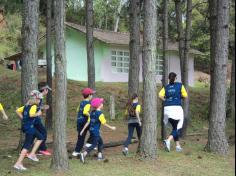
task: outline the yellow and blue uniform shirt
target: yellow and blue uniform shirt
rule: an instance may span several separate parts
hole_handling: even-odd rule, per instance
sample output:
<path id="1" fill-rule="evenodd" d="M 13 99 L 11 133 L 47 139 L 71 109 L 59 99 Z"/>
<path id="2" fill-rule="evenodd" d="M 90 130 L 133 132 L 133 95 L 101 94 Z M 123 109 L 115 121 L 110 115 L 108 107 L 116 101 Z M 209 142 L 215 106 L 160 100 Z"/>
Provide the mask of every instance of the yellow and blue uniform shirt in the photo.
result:
<path id="1" fill-rule="evenodd" d="M 164 102 L 164 106 L 180 106 L 182 105 L 181 101 L 182 97 L 185 98 L 188 96 L 187 92 L 183 84 L 181 83 L 176 83 L 172 84 L 168 84 L 165 88 L 164 86 L 159 93 L 159 96 L 164 97 L 165 97 L 166 100 Z"/>
<path id="2" fill-rule="evenodd" d="M 90 127 L 89 129 L 91 134 L 95 136 L 100 136 L 100 129 L 102 123 L 103 125 L 106 124 L 106 120 L 104 115 L 101 111 L 97 110 L 93 111 L 92 111 L 90 115 Z"/>
<path id="3" fill-rule="evenodd" d="M 85 124 L 89 119 L 90 114 L 90 110 L 91 106 L 90 101 L 84 100 L 83 100 L 78 107 L 77 110 L 78 115 L 77 116 L 77 123 L 81 123 Z"/>
<path id="4" fill-rule="evenodd" d="M 23 114 L 22 125 L 22 129 L 24 133 L 26 133 L 33 134 L 34 132 L 34 124 L 35 118 L 31 116 L 34 116 L 37 112 L 37 106 L 35 105 L 26 105 L 24 106 L 23 106 L 17 109 L 17 113 L 18 112 Z"/>

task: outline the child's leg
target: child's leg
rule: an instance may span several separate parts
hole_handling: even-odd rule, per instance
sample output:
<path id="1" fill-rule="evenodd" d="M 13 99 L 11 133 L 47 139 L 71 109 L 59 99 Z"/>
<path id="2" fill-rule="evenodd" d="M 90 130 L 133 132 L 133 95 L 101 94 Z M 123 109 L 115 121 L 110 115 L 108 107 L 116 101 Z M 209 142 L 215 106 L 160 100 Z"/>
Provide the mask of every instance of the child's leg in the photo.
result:
<path id="1" fill-rule="evenodd" d="M 78 138 L 76 146 L 75 151 L 79 153 L 80 151 L 81 153 L 82 147 L 83 149 L 85 139 L 88 129 L 89 128 L 85 129 L 85 130 L 82 136 L 80 136 L 80 133 L 83 128 L 83 126 L 81 126 L 81 128 L 78 132 Z"/>
<path id="2" fill-rule="evenodd" d="M 103 149 L 103 141 L 101 137 L 102 136 L 99 136 L 98 141 L 98 160 L 103 159 L 102 153 Z"/>
<path id="3" fill-rule="evenodd" d="M 139 126 L 138 122 L 136 126 L 137 136 L 139 140 L 140 141 L 142 133 L 142 129 L 140 125 Z"/>
<path id="4" fill-rule="evenodd" d="M 15 165 L 23 165 L 23 161 L 28 151 L 27 149 L 22 149 L 22 150 L 19 157 L 16 162 Z"/>
<path id="5" fill-rule="evenodd" d="M 47 138 L 47 131 L 43 124 L 42 123 L 41 121 L 37 126 L 37 128 L 36 129 L 41 133 L 44 138 L 44 139 L 40 146 L 38 150 L 45 151 L 47 150 L 46 142 Z"/>
<path id="6" fill-rule="evenodd" d="M 99 138 L 99 136 L 96 136 L 92 135 L 91 139 L 92 137 L 92 145 L 88 148 L 85 150 L 84 155 L 85 156 L 89 153 L 96 147 L 97 147 Z"/>
<path id="7" fill-rule="evenodd" d="M 176 139 L 176 138 L 178 135 L 177 127 L 179 120 L 175 120 L 170 118 L 169 121 L 172 126 L 172 128 L 173 128 L 171 133 L 169 137 L 168 136 L 168 141 L 170 141 L 174 139 L 175 141 Z"/>
<path id="8" fill-rule="evenodd" d="M 31 152 L 30 155 L 30 156 L 34 156 L 37 154 L 35 154 L 39 147 L 43 141 L 44 140 L 44 136 L 37 130 L 36 129 L 34 135 L 37 139 L 36 142 L 35 142 Z"/>
<path id="9" fill-rule="evenodd" d="M 124 142 L 124 147 L 128 148 L 128 146 L 130 143 L 133 136 L 133 134 L 135 126 L 131 123 L 129 124 L 128 125 L 128 136 L 125 143 Z"/>

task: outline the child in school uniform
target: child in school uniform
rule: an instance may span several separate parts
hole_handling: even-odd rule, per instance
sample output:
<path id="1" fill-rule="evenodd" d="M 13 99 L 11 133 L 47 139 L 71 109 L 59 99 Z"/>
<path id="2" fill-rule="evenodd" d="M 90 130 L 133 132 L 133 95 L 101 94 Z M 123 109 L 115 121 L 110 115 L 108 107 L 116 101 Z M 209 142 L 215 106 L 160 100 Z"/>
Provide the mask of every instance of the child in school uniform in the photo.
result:
<path id="1" fill-rule="evenodd" d="M 180 133 L 183 126 L 184 118 L 184 114 L 181 102 L 183 98 L 187 98 L 189 96 L 188 95 L 184 86 L 182 83 L 176 82 L 177 76 L 177 74 L 173 72 L 172 71 L 169 75 L 169 83 L 167 86 L 163 87 L 159 93 L 159 98 L 164 101 L 164 122 L 166 125 L 170 123 L 173 129 L 171 133 L 167 139 L 163 141 L 166 149 L 170 153 L 170 149 L 171 141 L 174 140 L 176 144 L 176 151 L 181 153 L 182 149 L 179 140 Z"/>
<path id="2" fill-rule="evenodd" d="M 84 99 L 80 103 L 80 104 L 77 109 L 77 114 L 78 112 L 77 119 L 77 125 L 78 137 L 76 145 L 75 150 L 71 155 L 76 157 L 81 154 L 80 153 L 84 145 L 85 138 L 88 130 L 88 128 L 85 129 L 82 135 L 80 135 L 81 132 L 85 125 L 88 121 L 90 114 L 90 110 L 91 106 L 90 102 L 92 98 L 95 91 L 89 88 L 86 88 L 82 90 L 82 94 Z"/>
<path id="3" fill-rule="evenodd" d="M 39 116 L 42 114 L 41 110 L 37 111 L 37 106 L 39 105 L 40 101 L 40 97 L 41 95 L 39 91 L 35 90 L 31 92 L 30 98 L 27 103 L 23 106 L 17 109 L 16 112 L 19 117 L 22 121 L 22 130 L 25 134 L 25 139 L 22 150 L 18 159 L 14 166 L 15 169 L 23 171 L 28 169 L 23 166 L 23 161 L 26 156 L 32 160 L 38 162 L 39 160 L 36 156 L 35 152 L 36 152 L 38 148 L 44 139 L 43 135 L 34 127 L 34 123 L 35 117 Z M 27 153 L 31 147 L 32 143 L 32 138 L 33 140 L 35 136 L 37 138 L 36 142 L 35 142 L 32 150 L 28 156 L 27 155 Z"/>
<path id="4" fill-rule="evenodd" d="M 102 111 L 103 107 L 104 99 L 100 98 L 95 98 L 91 100 L 91 105 L 93 109 L 91 113 L 90 114 L 90 118 L 82 130 L 80 134 L 82 136 L 86 128 L 90 125 L 89 129 L 92 141 L 92 145 L 88 148 L 86 148 L 84 152 L 80 154 L 80 159 L 82 163 L 85 163 L 85 157 L 96 147 L 98 147 L 98 160 L 102 160 L 103 158 L 102 152 L 103 148 L 103 140 L 100 134 L 100 130 L 101 124 L 111 129 L 112 130 L 116 130 L 116 127 L 108 125 L 106 121 L 105 117 Z"/>
<path id="5" fill-rule="evenodd" d="M 38 150 L 38 153 L 47 156 L 51 156 L 51 151 L 50 153 L 47 149 L 46 143 L 47 137 L 47 131 L 44 125 L 43 124 L 40 116 L 39 116 L 35 118 L 35 124 L 34 124 L 36 129 L 43 135 L 44 139 L 44 140 L 41 144 Z M 40 102 L 38 108 L 38 110 L 45 110 L 49 109 L 49 106 L 47 105 L 43 105 L 43 100 L 44 96 L 47 96 L 48 92 L 52 90 L 45 82 L 42 82 L 38 84 L 38 88 L 42 96 L 41 95 Z"/>
<path id="6" fill-rule="evenodd" d="M 141 138 L 142 130 L 141 126 L 142 126 L 140 118 L 141 106 L 139 103 L 138 96 L 135 92 L 127 104 L 126 115 L 127 117 L 128 115 L 128 135 L 127 139 L 124 144 L 124 149 L 123 147 L 122 153 L 126 156 L 128 153 L 128 147 L 131 142 L 132 136 L 133 138 L 134 129 L 136 129 L 137 134 L 139 141 Z"/>
<path id="7" fill-rule="evenodd" d="M 8 120 L 8 116 L 7 116 L 3 107 L 1 103 L 0 104 L 0 112 L 2 113 L 3 117 L 4 120 Z"/>

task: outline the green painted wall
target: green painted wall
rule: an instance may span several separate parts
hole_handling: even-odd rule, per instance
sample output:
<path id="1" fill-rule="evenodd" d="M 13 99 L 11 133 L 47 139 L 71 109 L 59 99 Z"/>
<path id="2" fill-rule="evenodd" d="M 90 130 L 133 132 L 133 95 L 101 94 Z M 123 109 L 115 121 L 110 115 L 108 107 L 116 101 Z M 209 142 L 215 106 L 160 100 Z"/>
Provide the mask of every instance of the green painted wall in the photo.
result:
<path id="1" fill-rule="evenodd" d="M 68 79 L 84 81 L 87 81 L 87 62 L 86 41 L 86 35 L 74 29 L 67 27 L 66 30 L 66 47 L 67 67 L 67 75 Z M 94 44 L 95 70 L 96 77 L 96 81 L 100 81 L 101 79 L 101 61 L 107 57 L 109 53 L 109 47 L 104 43 L 100 41 L 96 40 Z"/>

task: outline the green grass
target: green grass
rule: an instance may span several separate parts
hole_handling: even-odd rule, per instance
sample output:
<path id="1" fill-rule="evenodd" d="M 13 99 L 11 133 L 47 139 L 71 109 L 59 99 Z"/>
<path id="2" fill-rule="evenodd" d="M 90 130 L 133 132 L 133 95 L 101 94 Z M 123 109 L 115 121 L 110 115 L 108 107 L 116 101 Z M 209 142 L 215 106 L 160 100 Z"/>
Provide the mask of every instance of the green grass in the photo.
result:
<path id="1" fill-rule="evenodd" d="M 199 87 L 190 88 L 190 112 L 192 120 L 188 130 L 188 134 L 199 133 L 201 135 L 189 136 L 182 141 L 184 153 L 176 153 L 173 148 L 171 153 L 166 153 L 163 149 L 160 143 L 158 147 L 158 156 L 157 160 L 151 161 L 146 161 L 135 156 L 135 146 L 132 147 L 130 156 L 125 158 L 121 153 L 121 147 L 106 149 L 104 152 L 109 161 L 108 163 L 98 162 L 93 159 L 89 159 L 87 164 L 83 165 L 76 159 L 69 160 L 70 169 L 67 173 L 55 174 L 50 168 L 51 160 L 44 157 L 40 157 L 41 161 L 38 163 L 32 163 L 26 159 L 25 163 L 29 171 L 20 174 L 11 168 L 14 163 L 18 154 L 13 150 L 17 144 L 19 133 L 18 129 L 20 124 L 15 114 L 15 108 L 21 105 L 20 100 L 20 73 L 7 70 L 0 65 L 0 101 L 4 104 L 6 111 L 10 118 L 8 122 L 0 119 L 0 172 L 0 176 L 16 176 L 20 175 L 31 176 L 79 176 L 175 176 L 233 176 L 235 171 L 234 163 L 235 155 L 234 142 L 230 148 L 230 152 L 228 156 L 224 157 L 202 151 L 207 141 L 207 117 L 209 106 L 209 88 Z M 97 90 L 97 95 L 106 99 L 104 112 L 108 120 L 109 118 L 109 109 L 108 104 L 110 95 L 114 94 L 116 98 L 116 115 L 117 119 L 111 123 L 123 128 L 122 133 L 126 135 L 126 127 L 122 120 L 123 118 L 124 106 L 127 100 L 127 84 L 123 83 L 103 83 L 99 82 L 96 84 Z M 75 110 L 81 99 L 80 92 L 86 86 L 87 82 L 78 82 L 68 80 L 68 121 L 67 125 L 68 135 L 76 134 L 75 123 L 76 115 Z M 231 122 L 227 129 L 228 135 L 235 138 L 235 127 Z M 160 101 L 158 104 L 158 136 L 160 139 Z M 109 134 L 116 140 L 117 132 Z M 5 157 L 11 154 L 11 158 Z M 45 76 L 40 76 L 41 80 Z M 69 141 L 74 143 L 76 141 Z"/>

